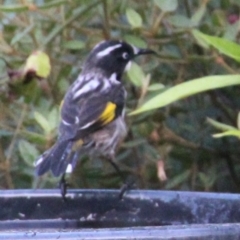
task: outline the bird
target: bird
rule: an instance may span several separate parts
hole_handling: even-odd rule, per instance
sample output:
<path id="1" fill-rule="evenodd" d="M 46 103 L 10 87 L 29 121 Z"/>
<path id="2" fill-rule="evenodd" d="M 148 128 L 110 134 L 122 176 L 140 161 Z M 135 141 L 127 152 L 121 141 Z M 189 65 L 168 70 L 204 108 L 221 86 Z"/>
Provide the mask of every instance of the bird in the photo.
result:
<path id="1" fill-rule="evenodd" d="M 60 114 L 60 121 L 58 129 L 58 137 L 55 144 L 48 150 L 38 157 L 35 163 L 35 167 L 37 176 L 41 176 L 50 170 L 55 177 L 63 175 L 60 184 L 62 194 L 65 198 L 66 190 L 65 173 L 71 173 L 75 167 L 78 160 L 84 156 L 102 156 L 108 159 L 119 173 L 119 169 L 115 163 L 115 154 L 117 149 L 127 133 L 127 128 L 125 120 L 125 105 L 127 93 L 122 80 L 123 74 L 130 66 L 132 60 L 141 55 L 148 54 L 154 54 L 154 50 L 139 48 L 126 42 L 119 40 L 106 40 L 97 44 L 88 55 L 82 67 L 82 70 L 75 81 L 70 86 L 65 95 L 61 105 Z"/>

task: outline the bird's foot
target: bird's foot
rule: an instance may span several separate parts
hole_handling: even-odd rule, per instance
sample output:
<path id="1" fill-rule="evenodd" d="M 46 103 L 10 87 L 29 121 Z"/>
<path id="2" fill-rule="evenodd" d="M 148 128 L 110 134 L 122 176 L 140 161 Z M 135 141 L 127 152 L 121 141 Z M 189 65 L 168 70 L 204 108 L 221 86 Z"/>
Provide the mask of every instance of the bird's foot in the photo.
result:
<path id="1" fill-rule="evenodd" d="M 124 195 L 127 191 L 135 188 L 135 180 L 133 179 L 129 179 L 131 180 L 126 181 L 122 186 L 120 189 L 119 197 L 120 201 L 122 199 Z"/>
<path id="2" fill-rule="evenodd" d="M 66 202 L 66 199 L 67 189 L 69 185 L 66 180 L 65 178 L 65 174 L 63 174 L 60 180 L 59 185 L 60 190 L 63 201 Z"/>

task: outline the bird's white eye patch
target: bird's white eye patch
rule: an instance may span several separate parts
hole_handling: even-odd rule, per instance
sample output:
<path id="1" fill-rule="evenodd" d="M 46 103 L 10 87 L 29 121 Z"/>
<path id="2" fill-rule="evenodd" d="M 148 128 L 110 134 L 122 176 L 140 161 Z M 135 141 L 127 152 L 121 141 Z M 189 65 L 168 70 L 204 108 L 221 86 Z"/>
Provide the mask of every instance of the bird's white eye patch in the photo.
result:
<path id="1" fill-rule="evenodd" d="M 121 47 L 122 45 L 123 44 L 118 44 L 113 46 L 107 47 L 107 48 L 103 50 L 98 53 L 97 52 L 97 57 L 99 57 L 100 58 L 105 56 L 109 54 L 114 50 Z"/>
<path id="2" fill-rule="evenodd" d="M 136 55 L 139 53 L 139 48 L 138 48 L 133 45 L 131 45 L 135 56 Z"/>
<path id="3" fill-rule="evenodd" d="M 122 58 L 126 60 L 130 59 L 129 58 L 129 54 L 126 52 L 125 51 L 122 55 Z"/>

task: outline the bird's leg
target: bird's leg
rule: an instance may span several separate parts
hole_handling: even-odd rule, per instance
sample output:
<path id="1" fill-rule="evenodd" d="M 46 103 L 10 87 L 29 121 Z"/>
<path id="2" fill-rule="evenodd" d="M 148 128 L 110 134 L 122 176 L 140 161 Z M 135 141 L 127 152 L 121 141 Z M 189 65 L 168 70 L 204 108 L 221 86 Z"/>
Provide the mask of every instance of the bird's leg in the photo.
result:
<path id="1" fill-rule="evenodd" d="M 66 199 L 66 196 L 68 184 L 65 179 L 65 172 L 64 175 L 63 173 L 59 183 L 59 187 L 61 192 L 62 198 L 65 203 Z"/>
<path id="2" fill-rule="evenodd" d="M 126 191 L 127 192 L 129 189 L 130 191 L 133 187 L 135 182 L 132 178 L 132 180 L 131 180 L 126 181 L 125 179 L 124 183 L 120 189 L 119 197 L 120 201 L 123 197 Z"/>
<path id="3" fill-rule="evenodd" d="M 111 157 L 109 160 L 114 169 L 120 177 L 123 182 L 125 182 L 125 179 L 120 169 L 116 163 Z"/>
<path id="4" fill-rule="evenodd" d="M 123 185 L 120 189 L 119 198 L 120 199 L 122 199 L 125 192 L 132 188 L 132 187 L 134 183 L 134 181 L 131 181 L 127 182 L 121 171 L 118 166 L 114 160 L 114 157 L 111 156 L 109 159 L 109 161 L 117 173 L 120 177 L 124 184 Z"/>

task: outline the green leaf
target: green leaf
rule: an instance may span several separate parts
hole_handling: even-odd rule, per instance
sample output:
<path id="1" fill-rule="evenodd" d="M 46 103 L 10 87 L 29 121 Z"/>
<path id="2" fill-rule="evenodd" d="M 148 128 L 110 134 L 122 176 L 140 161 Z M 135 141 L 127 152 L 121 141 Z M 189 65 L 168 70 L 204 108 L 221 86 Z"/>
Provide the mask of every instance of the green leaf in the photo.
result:
<path id="1" fill-rule="evenodd" d="M 51 130 L 53 130 L 57 128 L 60 120 L 60 117 L 58 109 L 56 108 L 57 107 L 53 108 L 50 112 L 48 116 L 48 121 L 51 128 Z"/>
<path id="2" fill-rule="evenodd" d="M 191 18 L 191 22 L 193 26 L 198 26 L 200 23 L 206 11 L 206 4 L 203 2 L 199 9 L 197 10 Z"/>
<path id="3" fill-rule="evenodd" d="M 240 62 L 240 48 L 239 44 L 236 43 L 225 39 L 204 34 L 197 30 L 193 30 L 192 33 L 195 38 L 199 41 L 199 39 L 200 39 L 210 45 L 217 49 L 217 50 L 223 54 L 232 58 Z"/>
<path id="4" fill-rule="evenodd" d="M 68 49 L 77 50 L 81 49 L 85 47 L 85 43 L 83 41 L 75 40 L 71 40 L 73 41 L 69 41 L 63 44 L 63 47 Z"/>
<path id="5" fill-rule="evenodd" d="M 240 138 L 240 130 L 236 128 L 229 125 L 218 122 L 210 118 L 207 118 L 207 121 L 212 125 L 218 129 L 219 129 L 225 132 L 221 133 L 213 134 L 214 139 L 215 138 L 219 138 L 227 136 L 234 136 Z M 238 116 L 238 123 L 239 121 L 239 114 Z"/>
<path id="6" fill-rule="evenodd" d="M 31 24 L 22 31 L 21 31 L 14 36 L 11 40 L 10 45 L 13 45 L 17 43 L 18 42 L 30 32 L 31 32 L 35 25 L 33 24 Z"/>
<path id="7" fill-rule="evenodd" d="M 208 175 L 204 173 L 199 172 L 198 175 L 199 178 L 201 182 L 205 185 L 208 183 L 209 179 Z"/>
<path id="8" fill-rule="evenodd" d="M 33 163 L 37 157 L 38 156 L 40 155 L 39 152 L 34 145 L 24 140 L 20 140 L 18 146 L 19 151 L 21 156 L 23 159 L 28 165 L 33 167 Z"/>
<path id="9" fill-rule="evenodd" d="M 42 46 L 48 45 L 54 38 L 58 36 L 60 32 L 64 30 L 66 27 L 67 26 L 75 20 L 87 14 L 92 8 L 96 8 L 97 4 L 98 4 L 103 1 L 98 0 L 96 1 L 88 1 L 89 5 L 81 5 L 73 11 L 69 18 L 65 20 L 63 24 L 59 25 L 55 25 L 55 26 L 52 30 L 46 37 L 42 43 Z"/>
<path id="10" fill-rule="evenodd" d="M 165 187 L 167 189 L 171 189 L 176 187 L 185 181 L 189 178 L 191 172 L 189 171 L 191 170 L 187 170 L 185 171 L 171 179 L 172 180 L 169 180 Z"/>
<path id="11" fill-rule="evenodd" d="M 134 111 L 130 113 L 130 115 L 139 114 L 139 113 L 147 111 L 161 107 L 163 107 L 178 100 L 194 95 L 198 93 L 214 89 L 221 88 L 229 86 L 238 85 L 240 84 L 240 75 L 221 75 L 219 76 L 210 76 L 196 79 L 182 83 L 173 87 L 154 97 L 142 105 L 141 107 Z"/>
<path id="12" fill-rule="evenodd" d="M 38 144 L 42 145 L 46 143 L 46 137 L 43 135 L 30 131 L 25 131 L 23 130 L 19 133 L 21 133 L 21 137 L 22 136 L 28 140 L 30 142 L 35 142 L 33 143 Z"/>
<path id="13" fill-rule="evenodd" d="M 223 34 L 224 39 L 229 39 L 227 40 L 234 41 L 236 38 L 237 40 L 237 38 L 239 31 L 239 21 L 238 21 L 233 24 L 229 24 L 225 27 L 225 31 L 224 36 Z"/>
<path id="14" fill-rule="evenodd" d="M 27 58 L 26 63 L 24 68 L 24 72 L 25 74 L 30 71 L 31 71 L 35 72 L 36 76 L 43 78 L 47 78 L 49 76 L 51 69 L 50 60 L 47 54 L 41 51 L 35 51 Z"/>
<path id="15" fill-rule="evenodd" d="M 40 113 L 36 111 L 34 113 L 34 117 L 35 119 L 42 128 L 44 130 L 45 134 L 49 134 L 50 133 L 52 129 L 51 130 L 51 126 L 46 118 Z"/>
<path id="16" fill-rule="evenodd" d="M 240 130 L 236 129 L 237 130 L 230 130 L 222 133 L 214 134 L 213 135 L 214 138 L 219 138 L 227 136 L 233 136 L 239 138 L 240 138 Z"/>
<path id="17" fill-rule="evenodd" d="M 146 48 L 147 46 L 146 42 L 140 38 L 136 36 L 132 35 L 125 35 L 124 38 L 125 41 L 137 47 L 142 48 Z"/>
<path id="18" fill-rule="evenodd" d="M 154 0 L 154 2 L 162 11 L 167 12 L 171 12 L 176 10 L 178 6 L 178 1 L 176 0 Z"/>
<path id="19" fill-rule="evenodd" d="M 216 128 L 223 131 L 232 130 L 237 130 L 236 128 L 226 124 L 221 123 L 210 118 L 207 118 L 207 122 Z"/>
<path id="20" fill-rule="evenodd" d="M 141 145 L 145 144 L 146 146 L 146 139 L 135 139 L 137 140 L 132 140 L 124 143 L 123 145 L 122 143 L 122 147 L 127 148 L 131 148 Z"/>
<path id="21" fill-rule="evenodd" d="M 137 63 L 133 62 L 132 61 L 131 67 L 127 72 L 127 76 L 128 76 L 130 80 L 134 85 L 139 87 L 142 86 L 143 82 L 145 78 L 145 75 L 142 69 Z"/>
<path id="22" fill-rule="evenodd" d="M 156 83 L 154 84 L 150 84 L 152 85 L 148 86 L 148 91 L 156 91 L 164 89 L 166 87 L 162 84 L 160 83 Z"/>
<path id="23" fill-rule="evenodd" d="M 0 4 L 0 11 L 3 12 L 20 12 L 29 10 L 28 6 L 24 5 L 19 5 L 17 4 L 6 6 L 2 4 Z"/>
<path id="24" fill-rule="evenodd" d="M 50 2 L 46 3 L 42 5 L 39 5 L 38 8 L 43 9 L 47 9 L 58 6 L 62 4 L 65 4 L 69 2 L 66 0 L 53 0 Z"/>
<path id="25" fill-rule="evenodd" d="M 132 8 L 128 8 L 126 11 L 126 15 L 129 23 L 133 28 L 140 28 L 142 25 L 142 19 L 140 15 L 133 9 Z"/>
<path id="26" fill-rule="evenodd" d="M 199 171 L 198 176 L 200 180 L 204 185 L 204 186 L 209 188 L 210 187 L 213 185 L 217 178 L 217 175 L 215 173 L 207 174 L 200 172 Z"/>
<path id="27" fill-rule="evenodd" d="M 190 19 L 183 15 L 180 15 L 176 14 L 176 15 L 168 17 L 168 22 L 172 25 L 176 27 L 183 28 L 189 28 L 193 27 L 192 23 Z"/>
<path id="28" fill-rule="evenodd" d="M 192 30 L 192 34 L 194 37 L 197 43 L 201 46 L 206 49 L 209 49 L 210 47 L 210 46 L 203 38 L 199 37 L 199 31 L 195 30 Z"/>
<path id="29" fill-rule="evenodd" d="M 40 9 L 45 9 L 60 5 L 68 2 L 66 1 L 68 0 L 54 0 L 49 3 L 47 3 L 42 5 L 28 4 L 30 5 L 25 4 L 19 5 L 21 4 L 15 4 L 7 6 L 1 4 L 0 7 L 0 11 L 5 12 L 19 12 L 32 10 L 31 9 L 32 6 L 33 10 L 36 10 L 33 8 Z"/>

